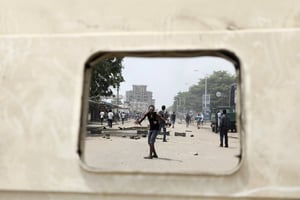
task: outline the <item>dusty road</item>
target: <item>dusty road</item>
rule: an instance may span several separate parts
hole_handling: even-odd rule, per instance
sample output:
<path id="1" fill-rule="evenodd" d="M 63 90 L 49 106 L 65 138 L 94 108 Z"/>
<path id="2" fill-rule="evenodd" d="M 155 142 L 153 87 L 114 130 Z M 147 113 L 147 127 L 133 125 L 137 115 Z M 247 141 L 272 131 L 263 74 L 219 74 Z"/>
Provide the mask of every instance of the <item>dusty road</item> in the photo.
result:
<path id="1" fill-rule="evenodd" d="M 167 137 L 168 142 L 162 142 L 162 136 L 159 135 L 155 144 L 159 158 L 151 159 L 144 159 L 148 154 L 149 150 L 146 137 L 140 137 L 140 139 L 130 139 L 130 137 L 113 136 L 105 137 L 102 135 L 86 137 L 86 148 L 84 154 L 85 163 L 89 166 L 104 171 L 140 172 L 171 173 L 223 173 L 234 169 L 238 164 L 239 160 L 237 156 L 240 154 L 240 140 L 239 133 L 229 133 L 229 148 L 225 148 L 219 147 L 219 135 L 212 132 L 211 131 L 208 123 L 199 129 L 196 128 L 196 125 L 190 125 L 187 129 L 185 124 L 176 124 L 174 129 L 169 127 L 166 131 L 170 131 L 170 136 Z M 186 137 L 178 136 L 174 136 L 175 131 L 178 132 L 186 133 Z M 123 126 L 134 126 L 133 122 L 129 121 Z M 114 129 L 122 125 L 114 125 Z M 145 127 L 148 124 L 143 121 Z"/>

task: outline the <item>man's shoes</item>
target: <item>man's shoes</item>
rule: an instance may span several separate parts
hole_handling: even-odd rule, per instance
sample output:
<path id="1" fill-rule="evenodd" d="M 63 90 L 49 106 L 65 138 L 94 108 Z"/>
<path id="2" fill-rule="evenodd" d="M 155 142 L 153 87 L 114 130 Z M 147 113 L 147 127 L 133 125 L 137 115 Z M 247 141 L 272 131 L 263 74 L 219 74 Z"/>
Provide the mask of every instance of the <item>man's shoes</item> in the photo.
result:
<path id="1" fill-rule="evenodd" d="M 228 148 L 228 145 L 225 145 L 225 148 Z"/>
<path id="2" fill-rule="evenodd" d="M 150 156 L 146 156 L 146 157 L 143 158 L 145 159 L 152 159 L 154 157 Z"/>
<path id="3" fill-rule="evenodd" d="M 156 155 L 151 156 L 154 158 L 158 158 L 158 156 Z"/>
<path id="4" fill-rule="evenodd" d="M 163 142 L 167 142 L 167 140 L 163 140 Z"/>
<path id="5" fill-rule="evenodd" d="M 220 147 L 223 147 L 223 144 L 220 144 Z"/>

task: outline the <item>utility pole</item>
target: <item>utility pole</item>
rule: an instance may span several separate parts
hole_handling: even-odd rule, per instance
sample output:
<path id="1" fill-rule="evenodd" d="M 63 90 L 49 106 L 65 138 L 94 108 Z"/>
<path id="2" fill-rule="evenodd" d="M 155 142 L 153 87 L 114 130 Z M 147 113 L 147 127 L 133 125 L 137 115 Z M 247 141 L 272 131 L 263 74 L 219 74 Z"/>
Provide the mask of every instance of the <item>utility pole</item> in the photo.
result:
<path id="1" fill-rule="evenodd" d="M 118 111 L 119 105 L 119 83 L 117 86 L 117 104 L 116 102 L 117 106 L 117 113 L 119 113 L 119 109 Z"/>
<path id="2" fill-rule="evenodd" d="M 206 113 L 207 105 L 207 76 L 205 79 L 205 111 Z"/>

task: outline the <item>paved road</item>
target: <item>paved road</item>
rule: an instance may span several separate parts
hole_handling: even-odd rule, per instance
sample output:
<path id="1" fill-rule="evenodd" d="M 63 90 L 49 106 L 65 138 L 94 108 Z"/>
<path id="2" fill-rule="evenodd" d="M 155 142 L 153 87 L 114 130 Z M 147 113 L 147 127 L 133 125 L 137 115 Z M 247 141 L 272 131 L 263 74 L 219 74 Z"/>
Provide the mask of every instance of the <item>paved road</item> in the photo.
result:
<path id="1" fill-rule="evenodd" d="M 87 165 L 104 171 L 141 172 L 172 173 L 222 173 L 232 171 L 238 164 L 239 160 L 237 156 L 240 154 L 240 141 L 238 133 L 229 133 L 229 148 L 223 148 L 219 147 L 219 135 L 212 132 L 208 123 L 199 129 L 196 128 L 196 125 L 191 125 L 187 128 L 184 124 L 176 124 L 174 129 L 169 127 L 166 131 L 170 131 L 170 136 L 167 137 L 168 142 L 162 142 L 162 136 L 158 136 L 156 144 L 155 143 L 159 159 L 144 159 L 148 154 L 147 138 L 143 137 L 139 139 L 130 139 L 129 137 L 111 136 L 109 138 L 102 135 L 94 136 L 89 135 L 86 139 L 85 161 Z M 132 120 L 123 125 L 115 124 L 112 128 L 135 126 Z M 176 132 L 186 133 L 186 137 L 178 136 L 173 135 Z M 146 127 L 147 125 L 145 120 L 142 125 Z M 127 135 L 125 133 L 121 135 Z"/>

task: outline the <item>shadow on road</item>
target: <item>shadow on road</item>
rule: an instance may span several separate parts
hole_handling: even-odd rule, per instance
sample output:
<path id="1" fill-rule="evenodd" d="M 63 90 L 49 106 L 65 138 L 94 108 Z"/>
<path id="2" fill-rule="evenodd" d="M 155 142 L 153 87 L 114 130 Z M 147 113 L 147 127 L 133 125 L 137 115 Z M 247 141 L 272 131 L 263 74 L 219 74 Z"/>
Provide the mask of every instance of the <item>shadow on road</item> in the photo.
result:
<path id="1" fill-rule="evenodd" d="M 155 158 L 155 159 L 169 161 L 182 162 L 184 161 L 180 160 L 179 160 L 167 158 L 157 157 L 159 158 Z"/>

